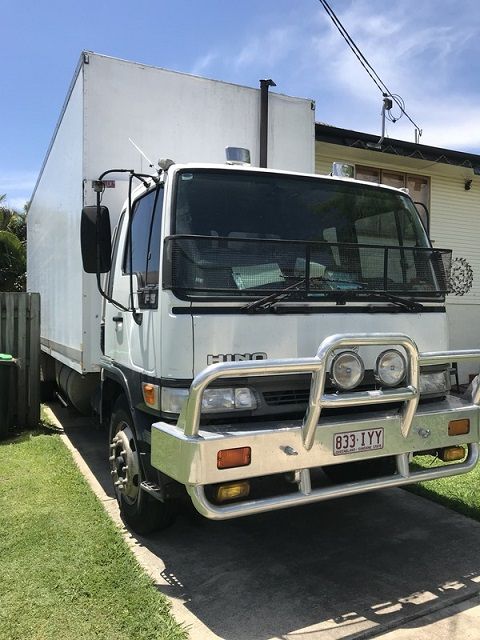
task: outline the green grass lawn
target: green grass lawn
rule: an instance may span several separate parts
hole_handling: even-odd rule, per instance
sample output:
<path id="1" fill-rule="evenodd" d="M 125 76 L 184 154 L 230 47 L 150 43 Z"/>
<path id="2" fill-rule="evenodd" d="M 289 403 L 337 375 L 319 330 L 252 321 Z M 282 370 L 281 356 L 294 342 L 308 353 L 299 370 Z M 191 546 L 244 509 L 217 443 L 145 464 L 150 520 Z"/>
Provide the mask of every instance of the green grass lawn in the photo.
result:
<path id="1" fill-rule="evenodd" d="M 480 521 L 480 464 L 474 470 L 466 474 L 457 476 L 443 478 L 410 486 L 408 490 L 443 504 L 448 507 L 455 510 L 476 520 Z M 428 456 L 423 457 L 416 457 L 415 462 L 422 467 L 430 467 L 439 464 L 444 464 L 437 461 L 432 463 L 432 458 Z"/>
<path id="2" fill-rule="evenodd" d="M 75 639 L 96 640 L 184 639 L 188 634 L 172 619 L 166 598 L 159 593 L 137 563 L 130 550 L 77 469 L 70 454 L 57 434 L 31 433 L 0 444 L 0 639 L 5 640 L 66 640 Z"/>

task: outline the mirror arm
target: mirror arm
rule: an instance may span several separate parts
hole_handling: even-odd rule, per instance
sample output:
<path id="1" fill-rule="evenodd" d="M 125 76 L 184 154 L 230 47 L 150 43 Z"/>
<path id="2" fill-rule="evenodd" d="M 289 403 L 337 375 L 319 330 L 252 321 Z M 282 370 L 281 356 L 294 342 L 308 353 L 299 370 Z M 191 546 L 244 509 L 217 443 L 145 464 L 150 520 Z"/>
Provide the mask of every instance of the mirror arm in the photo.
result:
<path id="1" fill-rule="evenodd" d="M 132 169 L 111 169 L 102 173 L 96 182 L 95 189 L 96 193 L 97 219 L 101 204 L 101 197 L 105 188 L 102 183 L 105 176 L 111 173 L 129 173 L 128 198 L 128 221 L 127 240 L 129 244 L 129 271 L 130 299 L 131 307 L 128 308 L 111 297 L 102 289 L 100 274 L 100 258 L 97 251 L 97 271 L 96 273 L 97 287 L 102 297 L 120 309 L 127 312 L 131 312 L 134 320 L 139 326 L 142 322 L 143 318 L 143 314 L 136 309 L 134 303 L 132 257 L 131 236 L 132 222 L 132 186 L 133 178 L 137 178 L 146 189 L 150 184 L 146 180 L 151 180 L 158 184 L 160 179 L 159 176 L 137 173 Z M 99 243 L 99 227 L 97 222 L 96 232 L 97 234 L 97 246 Z"/>
<path id="2" fill-rule="evenodd" d="M 115 306 L 123 311 L 128 312 L 132 311 L 131 310 L 112 298 L 102 289 L 100 277 L 100 273 L 97 272 L 96 277 L 97 275 L 97 286 L 98 290 L 102 296 L 104 298 Z"/>
<path id="3" fill-rule="evenodd" d="M 97 250 L 97 264 L 96 277 L 97 287 L 99 292 L 103 298 L 110 302 L 124 311 L 129 312 L 130 310 L 126 307 L 109 296 L 103 289 L 101 285 L 100 262 L 100 256 Z M 97 245 L 99 245 L 99 236 L 98 213 L 100 211 L 101 201 L 101 194 L 103 191 L 98 190 L 96 195 L 97 213 L 96 236 L 97 234 Z"/>

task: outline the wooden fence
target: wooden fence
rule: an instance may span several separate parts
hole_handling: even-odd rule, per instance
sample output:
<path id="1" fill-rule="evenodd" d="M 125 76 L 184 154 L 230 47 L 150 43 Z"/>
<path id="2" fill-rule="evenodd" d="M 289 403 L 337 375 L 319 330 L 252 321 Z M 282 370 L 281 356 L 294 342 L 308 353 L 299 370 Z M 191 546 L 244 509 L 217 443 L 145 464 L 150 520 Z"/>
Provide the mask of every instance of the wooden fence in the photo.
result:
<path id="1" fill-rule="evenodd" d="M 12 394 L 13 424 L 19 428 L 33 428 L 38 425 L 40 418 L 40 295 L 36 293 L 6 293 L 0 292 L 0 352 L 10 354 L 17 360 L 16 375 L 16 382 Z"/>

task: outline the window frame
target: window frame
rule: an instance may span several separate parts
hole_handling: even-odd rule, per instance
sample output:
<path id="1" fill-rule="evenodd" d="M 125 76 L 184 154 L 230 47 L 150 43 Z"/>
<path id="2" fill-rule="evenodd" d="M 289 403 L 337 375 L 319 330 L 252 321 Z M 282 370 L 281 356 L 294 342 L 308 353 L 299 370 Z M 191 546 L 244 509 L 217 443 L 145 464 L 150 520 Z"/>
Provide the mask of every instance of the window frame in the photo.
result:
<path id="1" fill-rule="evenodd" d="M 140 272 L 134 271 L 133 274 L 136 284 L 136 291 L 138 295 L 138 305 L 140 309 L 149 308 L 158 308 L 158 293 L 160 285 L 161 251 L 161 230 L 165 195 L 163 185 L 157 184 L 134 200 L 131 206 L 131 223 L 127 225 L 127 229 L 121 262 L 121 272 L 123 276 L 130 277 L 129 264 L 131 245 L 131 237 L 137 205 L 144 199 L 154 194 L 152 206 L 149 219 L 149 230 L 146 259 L 145 264 L 145 269 Z M 151 273 L 146 268 L 148 265 L 148 254 L 152 245 L 152 232 L 156 213 L 160 215 L 159 225 L 159 259 L 156 272 L 157 276 L 156 282 L 147 282 L 147 273 Z M 143 285 L 139 277 L 139 273 L 143 274 L 145 282 Z M 158 209 L 160 196 L 162 200 L 160 209 Z M 125 221 L 127 217 L 125 214 Z"/>

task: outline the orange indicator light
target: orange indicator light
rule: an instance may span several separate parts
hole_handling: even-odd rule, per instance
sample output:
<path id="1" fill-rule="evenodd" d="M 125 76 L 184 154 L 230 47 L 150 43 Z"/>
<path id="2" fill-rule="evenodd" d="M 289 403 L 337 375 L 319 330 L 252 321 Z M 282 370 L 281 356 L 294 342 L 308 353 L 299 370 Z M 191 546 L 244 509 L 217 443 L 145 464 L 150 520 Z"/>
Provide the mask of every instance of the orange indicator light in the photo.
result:
<path id="1" fill-rule="evenodd" d="M 158 400 L 159 396 L 158 391 L 158 386 L 150 383 L 142 383 L 142 389 L 144 401 L 146 405 L 154 408 L 158 409 Z"/>
<path id="2" fill-rule="evenodd" d="M 223 469 L 246 466 L 250 465 L 251 459 L 251 447 L 243 447 L 239 448 L 235 448 L 217 451 L 217 469 Z"/>
<path id="3" fill-rule="evenodd" d="M 454 420 L 449 422 L 448 427 L 448 436 L 464 435 L 470 433 L 470 423 L 469 419 L 460 419 Z"/>

